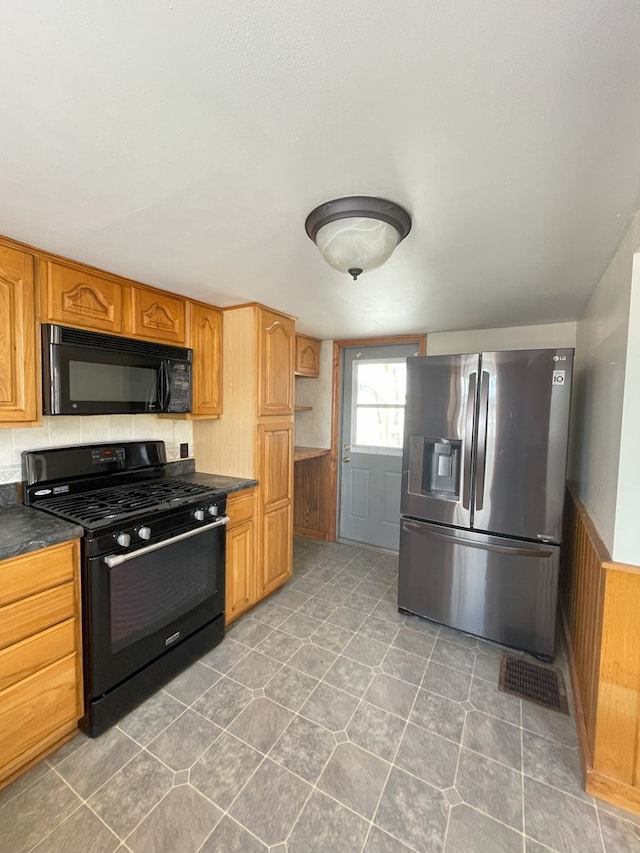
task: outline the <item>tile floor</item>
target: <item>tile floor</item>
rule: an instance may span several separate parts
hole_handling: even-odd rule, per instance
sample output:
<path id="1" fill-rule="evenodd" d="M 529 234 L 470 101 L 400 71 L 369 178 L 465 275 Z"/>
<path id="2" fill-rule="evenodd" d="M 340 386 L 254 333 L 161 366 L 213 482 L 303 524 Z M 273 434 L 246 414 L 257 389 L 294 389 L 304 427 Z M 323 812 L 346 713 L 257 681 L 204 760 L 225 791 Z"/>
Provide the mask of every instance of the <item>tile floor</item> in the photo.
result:
<path id="1" fill-rule="evenodd" d="M 102 737 L 92 740 L 80 735 L 0 793 L 0 851 L 52 853 L 197 853 L 409 853 L 640 853 L 640 821 L 594 800 L 582 791 L 575 728 L 570 718 L 497 691 L 499 648 L 435 624 L 398 613 L 395 604 L 397 559 L 344 545 L 296 540 L 294 577 L 288 585 L 233 626 L 224 642 Z"/>

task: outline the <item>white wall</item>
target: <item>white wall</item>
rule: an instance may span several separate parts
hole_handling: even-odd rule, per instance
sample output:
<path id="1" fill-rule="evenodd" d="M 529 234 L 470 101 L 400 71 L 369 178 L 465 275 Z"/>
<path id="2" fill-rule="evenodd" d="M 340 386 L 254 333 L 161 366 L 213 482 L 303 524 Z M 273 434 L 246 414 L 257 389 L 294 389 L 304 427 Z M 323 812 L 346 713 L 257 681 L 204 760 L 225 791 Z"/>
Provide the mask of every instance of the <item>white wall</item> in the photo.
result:
<path id="1" fill-rule="evenodd" d="M 621 463 L 621 435 L 628 334 L 634 240 L 633 226 L 628 232 L 588 302 L 578 324 L 574 386 L 570 478 L 576 482 L 579 496 L 604 543 L 614 559 L 614 546 L 619 468 Z M 636 553 L 634 562 L 640 562 L 640 553 Z M 636 422 L 636 434 L 640 426 Z"/>
<path id="2" fill-rule="evenodd" d="M 165 441 L 168 459 L 178 459 L 180 443 L 188 442 L 191 453 L 193 446 L 192 422 L 160 418 L 154 415 L 121 415 L 117 416 L 66 416 L 44 417 L 42 427 L 19 429 L 0 429 L 0 483 L 17 482 L 21 480 L 21 451 L 68 445 L 139 439 L 160 439 Z"/>
<path id="3" fill-rule="evenodd" d="M 332 382 L 333 372 L 333 340 L 321 342 L 319 378 L 296 377 L 295 384 L 296 405 L 309 405 L 313 407 L 312 411 L 298 412 L 295 416 L 295 445 L 329 448 L 331 444 Z"/>
<path id="4" fill-rule="evenodd" d="M 450 332 L 427 333 L 427 355 L 442 355 L 473 352 L 566 347 L 576 347 L 576 322 L 564 323 Z"/>
<path id="5" fill-rule="evenodd" d="M 635 251 L 632 268 L 625 378 L 624 383 L 620 445 L 620 461 L 615 516 L 614 540 L 612 558 L 621 563 L 640 565 L 640 520 L 638 516 L 640 505 L 638 490 L 640 483 L 640 250 L 640 221 L 636 221 Z"/>

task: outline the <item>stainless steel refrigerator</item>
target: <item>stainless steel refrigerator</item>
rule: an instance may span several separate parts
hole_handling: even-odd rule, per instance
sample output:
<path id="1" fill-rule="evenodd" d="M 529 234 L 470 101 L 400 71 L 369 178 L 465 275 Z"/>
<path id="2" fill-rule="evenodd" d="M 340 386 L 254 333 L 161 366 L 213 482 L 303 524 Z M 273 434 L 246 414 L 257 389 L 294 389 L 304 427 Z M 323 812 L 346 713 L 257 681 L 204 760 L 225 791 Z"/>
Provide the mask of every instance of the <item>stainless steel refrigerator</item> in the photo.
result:
<path id="1" fill-rule="evenodd" d="M 398 607 L 475 635 L 550 658 L 554 656 L 557 598 L 573 357 L 573 349 L 548 349 L 409 358 L 403 456 Z"/>

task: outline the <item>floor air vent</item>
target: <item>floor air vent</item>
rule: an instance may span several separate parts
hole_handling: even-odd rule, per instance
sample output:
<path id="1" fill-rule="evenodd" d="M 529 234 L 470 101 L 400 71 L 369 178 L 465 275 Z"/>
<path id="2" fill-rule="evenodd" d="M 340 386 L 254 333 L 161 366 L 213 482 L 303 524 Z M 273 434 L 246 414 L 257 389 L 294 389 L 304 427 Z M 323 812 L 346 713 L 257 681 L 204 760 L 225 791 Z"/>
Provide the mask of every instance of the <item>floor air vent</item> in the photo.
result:
<path id="1" fill-rule="evenodd" d="M 506 654 L 502 656 L 500 673 L 499 688 L 503 691 L 533 701 L 546 707 L 567 714 L 569 714 L 565 687 L 562 673 L 557 669 L 532 662 L 520 657 Z"/>

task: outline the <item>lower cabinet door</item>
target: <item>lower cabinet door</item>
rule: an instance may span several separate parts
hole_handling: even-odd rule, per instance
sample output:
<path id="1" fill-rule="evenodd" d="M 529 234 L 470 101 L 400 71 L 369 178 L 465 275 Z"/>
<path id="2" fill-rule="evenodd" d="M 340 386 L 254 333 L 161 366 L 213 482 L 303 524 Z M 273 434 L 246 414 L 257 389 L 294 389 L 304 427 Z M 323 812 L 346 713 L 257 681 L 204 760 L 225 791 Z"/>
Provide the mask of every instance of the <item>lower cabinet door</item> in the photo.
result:
<path id="1" fill-rule="evenodd" d="M 292 566 L 292 511 L 291 504 L 287 503 L 286 505 L 264 515 L 263 522 L 262 595 L 266 595 L 281 585 L 291 576 Z"/>
<path id="2" fill-rule="evenodd" d="M 255 537 L 253 520 L 248 520 L 228 528 L 226 534 L 225 608 L 225 623 L 229 624 L 255 603 L 256 594 Z"/>
<path id="3" fill-rule="evenodd" d="M 0 707 L 2 722 L 0 729 L 0 780 L 5 778 L 76 727 L 77 722 L 76 667 L 76 654 L 74 653 L 48 666 L 29 677 L 13 685 L 0 693 Z"/>

